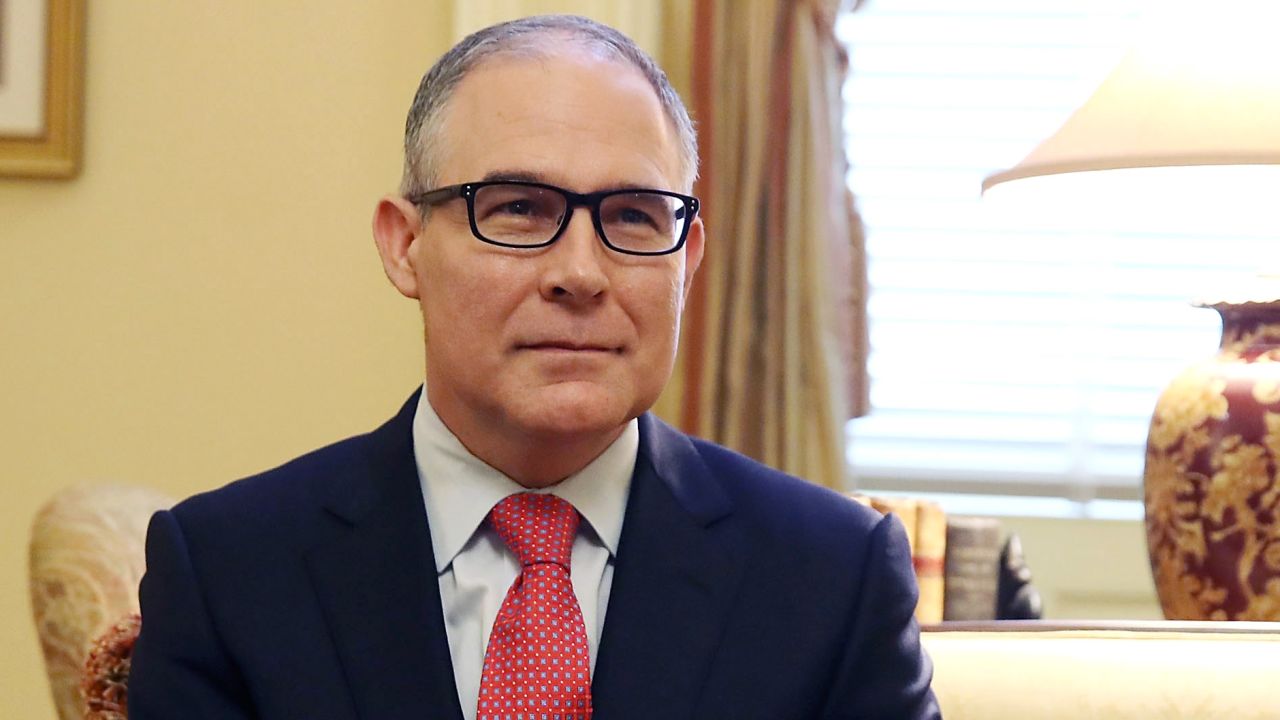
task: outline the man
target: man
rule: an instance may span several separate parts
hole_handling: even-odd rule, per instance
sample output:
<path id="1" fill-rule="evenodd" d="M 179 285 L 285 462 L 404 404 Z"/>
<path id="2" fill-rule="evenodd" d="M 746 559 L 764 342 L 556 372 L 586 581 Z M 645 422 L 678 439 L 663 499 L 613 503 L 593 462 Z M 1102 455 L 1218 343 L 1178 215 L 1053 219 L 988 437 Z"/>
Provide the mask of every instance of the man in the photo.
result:
<path id="1" fill-rule="evenodd" d="M 916 593 L 905 536 L 898 524 L 844 498 L 684 435 L 646 414 L 672 371 L 682 305 L 704 251 L 704 229 L 691 191 L 697 151 L 688 115 L 659 68 L 624 35 L 586 19 L 557 16 L 522 20 L 482 30 L 453 48 L 424 78 L 408 118 L 403 192 L 379 202 L 372 226 L 390 282 L 422 308 L 427 362 L 425 386 L 384 426 L 156 514 L 148 533 L 148 572 L 142 584 L 143 629 L 135 651 L 129 701 L 133 718 L 664 718 L 922 718 L 938 716 L 913 616 Z"/>

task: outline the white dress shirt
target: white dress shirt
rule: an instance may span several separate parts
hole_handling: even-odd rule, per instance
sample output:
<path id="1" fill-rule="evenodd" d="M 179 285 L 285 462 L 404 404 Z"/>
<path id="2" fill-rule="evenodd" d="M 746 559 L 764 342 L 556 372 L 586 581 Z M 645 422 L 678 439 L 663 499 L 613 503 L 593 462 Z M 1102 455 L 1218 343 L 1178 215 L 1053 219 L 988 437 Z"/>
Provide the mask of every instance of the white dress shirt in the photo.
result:
<path id="1" fill-rule="evenodd" d="M 430 405 L 424 387 L 413 423 L 414 452 L 427 514 L 455 680 L 464 718 L 475 719 L 485 650 L 496 615 L 521 566 L 485 518 L 495 504 L 509 495 L 529 491 L 470 453 L 440 419 Z M 614 563 L 639 442 L 638 423 L 632 419 L 618 439 L 585 468 L 552 487 L 533 492 L 549 492 L 571 503 L 583 517 L 572 549 L 570 573 L 585 625 L 593 673 L 612 581 Z"/>

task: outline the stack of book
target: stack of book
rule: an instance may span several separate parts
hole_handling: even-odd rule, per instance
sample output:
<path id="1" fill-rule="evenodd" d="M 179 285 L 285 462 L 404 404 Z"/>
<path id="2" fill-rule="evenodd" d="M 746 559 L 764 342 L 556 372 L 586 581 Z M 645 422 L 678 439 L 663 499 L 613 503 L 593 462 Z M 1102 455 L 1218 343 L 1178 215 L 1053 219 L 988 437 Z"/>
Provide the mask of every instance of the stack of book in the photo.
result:
<path id="1" fill-rule="evenodd" d="M 1001 548 L 1001 529 L 998 519 L 986 517 L 947 516 L 935 502 L 907 497 L 872 497 L 854 494 L 853 498 L 885 514 L 894 514 L 904 525 L 910 546 L 920 594 L 916 612 L 917 621 L 923 625 L 949 620 L 991 620 L 997 618 L 997 595 Z"/>

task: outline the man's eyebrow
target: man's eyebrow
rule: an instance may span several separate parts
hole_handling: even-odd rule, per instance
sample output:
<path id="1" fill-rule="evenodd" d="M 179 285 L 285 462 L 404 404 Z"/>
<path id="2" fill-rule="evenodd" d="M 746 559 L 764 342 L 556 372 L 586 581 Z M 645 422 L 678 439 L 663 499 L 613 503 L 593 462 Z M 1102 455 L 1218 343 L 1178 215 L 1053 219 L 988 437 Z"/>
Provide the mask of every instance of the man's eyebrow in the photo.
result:
<path id="1" fill-rule="evenodd" d="M 507 181 L 514 182 L 524 182 L 547 183 L 546 178 L 539 174 L 527 171 L 507 170 L 496 170 L 488 173 L 482 178 L 483 182 Z"/>

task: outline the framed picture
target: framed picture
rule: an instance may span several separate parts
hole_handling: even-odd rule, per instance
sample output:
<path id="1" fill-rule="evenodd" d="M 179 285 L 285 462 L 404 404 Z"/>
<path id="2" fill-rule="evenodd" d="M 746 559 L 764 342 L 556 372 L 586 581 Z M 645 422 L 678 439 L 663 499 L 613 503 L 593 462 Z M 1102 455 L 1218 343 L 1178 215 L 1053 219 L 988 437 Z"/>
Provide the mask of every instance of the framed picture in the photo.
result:
<path id="1" fill-rule="evenodd" d="M 71 178 L 79 171 L 81 139 L 85 0 L 0 0 L 0 176 Z"/>

